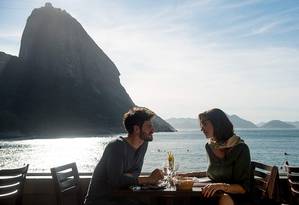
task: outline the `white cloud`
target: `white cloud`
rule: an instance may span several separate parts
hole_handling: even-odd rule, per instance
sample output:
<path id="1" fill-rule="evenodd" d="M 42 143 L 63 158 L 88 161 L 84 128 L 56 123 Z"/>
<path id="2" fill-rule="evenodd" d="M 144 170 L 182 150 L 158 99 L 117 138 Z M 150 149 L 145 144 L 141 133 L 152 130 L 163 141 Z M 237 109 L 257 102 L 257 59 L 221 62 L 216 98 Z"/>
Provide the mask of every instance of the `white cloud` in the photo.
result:
<path id="1" fill-rule="evenodd" d="M 247 3 L 223 4 L 223 8 L 218 1 L 194 1 L 161 7 L 147 13 L 143 11 L 134 10 L 116 3 L 108 3 L 103 1 L 95 5 L 83 7 L 79 10 L 70 11 L 84 27 L 96 42 L 117 66 L 121 74 L 121 82 L 136 104 L 149 107 L 163 117 L 195 117 L 201 111 L 215 107 L 219 107 L 228 113 L 234 113 L 254 121 L 258 121 L 283 118 L 293 120 L 299 115 L 298 105 L 299 99 L 296 89 L 299 85 L 296 78 L 299 74 L 298 68 L 299 62 L 299 49 L 274 45 L 270 47 L 256 44 L 241 46 L 236 42 L 229 40 L 231 35 L 240 36 L 246 40 L 246 35 L 268 34 L 282 27 L 286 30 L 290 28 L 283 25 L 290 20 L 286 17 L 278 20 L 277 15 L 266 15 L 253 19 L 244 14 L 236 13 L 233 24 L 229 27 L 213 28 L 203 26 L 201 21 L 209 20 L 208 16 L 199 16 L 198 22 L 194 22 L 194 16 L 200 14 L 209 15 L 205 9 L 217 11 L 218 7 L 226 10 L 248 6 L 259 1 L 251 1 Z M 84 2 L 79 2 L 82 7 Z M 226 17 L 222 17 L 224 22 Z"/>
<path id="2" fill-rule="evenodd" d="M 200 111 L 214 107 L 220 107 L 232 113 L 241 113 L 250 119 L 256 119 L 254 110 L 260 107 L 270 107 L 262 113 L 271 113 L 275 118 L 273 110 L 277 107 L 294 107 L 299 101 L 298 96 L 294 96 L 294 87 L 298 86 L 294 76 L 298 76 L 297 68 L 299 64 L 298 56 L 299 50 L 285 47 L 266 47 L 262 49 L 251 46 L 242 48 L 232 42 L 228 49 L 227 42 L 219 42 L 219 35 L 224 33 L 217 34 L 215 30 L 215 35 L 210 37 L 213 41 L 205 42 L 204 40 L 209 31 L 203 31 L 203 36 L 190 36 L 190 25 L 181 23 L 180 19 L 185 19 L 184 15 L 173 17 L 166 11 L 162 11 L 158 14 L 150 17 L 143 16 L 133 21 L 121 20 L 128 23 L 120 26 L 89 30 L 96 41 L 111 58 L 115 62 L 121 73 L 121 81 L 136 104 L 150 107 L 163 117 L 184 116 L 195 116 Z M 280 23 L 276 22 L 258 29 L 256 33 L 266 33 Z M 271 114 L 259 114 L 260 120 L 271 119 Z M 228 33 L 235 31 L 230 28 Z M 100 26 L 92 26 L 96 28 Z M 221 37 L 225 39 L 225 35 Z"/>

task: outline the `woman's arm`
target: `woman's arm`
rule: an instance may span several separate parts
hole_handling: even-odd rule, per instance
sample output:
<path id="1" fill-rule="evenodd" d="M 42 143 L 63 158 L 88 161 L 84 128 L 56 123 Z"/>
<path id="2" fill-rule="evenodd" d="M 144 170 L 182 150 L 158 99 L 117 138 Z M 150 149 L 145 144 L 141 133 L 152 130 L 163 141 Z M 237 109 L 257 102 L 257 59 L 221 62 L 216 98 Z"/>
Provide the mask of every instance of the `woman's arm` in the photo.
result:
<path id="1" fill-rule="evenodd" d="M 222 191 L 226 193 L 239 194 L 243 194 L 247 191 L 242 186 L 238 184 L 234 184 L 218 183 L 213 183 L 209 184 L 203 188 L 202 193 L 204 197 L 211 197 L 218 191 Z"/>
<path id="2" fill-rule="evenodd" d="M 225 183 L 221 186 L 223 186 L 222 189 L 223 191 L 227 193 L 238 194 L 244 194 L 246 191 L 243 186 L 242 186 L 238 184 L 225 184 Z"/>
<path id="3" fill-rule="evenodd" d="M 242 145 L 242 150 L 236 160 L 235 165 L 233 168 L 233 170 L 234 184 L 238 184 L 244 188 L 245 192 L 250 192 L 250 161 L 251 163 L 250 152 L 248 146 L 245 144 Z"/>

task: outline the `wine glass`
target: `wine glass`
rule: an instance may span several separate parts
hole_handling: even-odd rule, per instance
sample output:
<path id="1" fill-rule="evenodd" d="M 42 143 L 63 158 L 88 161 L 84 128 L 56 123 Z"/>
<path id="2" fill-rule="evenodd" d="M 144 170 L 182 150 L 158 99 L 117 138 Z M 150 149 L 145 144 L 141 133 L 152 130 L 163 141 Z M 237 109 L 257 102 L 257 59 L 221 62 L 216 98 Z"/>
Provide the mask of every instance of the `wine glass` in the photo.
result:
<path id="1" fill-rule="evenodd" d="M 180 166 L 180 165 L 177 161 L 174 165 L 173 172 L 173 176 L 175 176 Z"/>
<path id="2" fill-rule="evenodd" d="M 167 187 L 170 187 L 171 183 L 170 185 L 172 173 L 171 167 L 170 169 L 169 164 L 167 160 L 164 164 L 163 162 L 163 167 L 162 169 L 164 176 L 163 182 L 167 184 Z"/>

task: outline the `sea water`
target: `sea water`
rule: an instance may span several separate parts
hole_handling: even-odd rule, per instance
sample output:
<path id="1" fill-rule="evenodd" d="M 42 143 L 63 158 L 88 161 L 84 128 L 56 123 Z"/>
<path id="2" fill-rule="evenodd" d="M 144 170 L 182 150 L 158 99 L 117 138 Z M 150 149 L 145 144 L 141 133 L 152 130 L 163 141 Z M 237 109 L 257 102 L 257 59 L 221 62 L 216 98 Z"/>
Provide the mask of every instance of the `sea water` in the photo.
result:
<path id="1" fill-rule="evenodd" d="M 50 168 L 72 162 L 76 162 L 78 167 L 79 172 L 92 172 L 95 166 L 100 159 L 104 149 L 108 142 L 120 135 L 113 135 L 111 136 L 79 137 L 73 138 L 69 136 L 68 138 L 44 139 L 24 139 L 0 140 L 0 168 L 13 168 L 29 163 L 29 172 L 50 172 Z M 179 171 L 183 172 L 192 171 L 206 170 L 207 164 L 207 158 L 205 149 L 206 137 L 198 130 L 181 130 L 181 131 L 169 133 L 154 133 L 154 140 L 150 143 L 146 154 L 142 171 L 147 172 L 151 171 L 156 168 L 162 168 L 167 158 L 167 151 L 174 153 L 176 163 L 179 163 Z M 259 161 L 271 165 L 276 165 L 280 168 L 287 159 L 291 165 L 299 165 L 299 129 L 237 129 L 236 134 L 243 138 L 250 148 L 251 156 L 252 160 Z M 119 134 L 124 136 L 126 134 Z"/>

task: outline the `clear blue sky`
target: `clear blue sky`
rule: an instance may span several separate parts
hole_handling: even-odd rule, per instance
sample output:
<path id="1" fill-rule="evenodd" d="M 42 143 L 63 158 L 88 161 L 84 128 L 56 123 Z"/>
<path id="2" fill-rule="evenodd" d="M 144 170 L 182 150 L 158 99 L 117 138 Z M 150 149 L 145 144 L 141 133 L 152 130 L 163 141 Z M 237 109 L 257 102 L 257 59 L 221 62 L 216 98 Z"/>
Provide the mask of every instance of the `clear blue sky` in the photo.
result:
<path id="1" fill-rule="evenodd" d="M 115 63 L 121 73 L 121 82 L 136 104 L 151 108 L 164 118 L 173 117 L 196 117 L 198 113 L 217 106 L 230 114 L 236 114 L 254 122 L 267 121 L 273 119 L 277 119 L 294 121 L 299 119 L 299 1 L 295 0 L 245 0 L 235 1 L 231 0 L 157 1 L 145 1 L 137 0 L 133 1 L 67 0 L 52 0 L 53 6 L 64 9 L 79 21 L 93 39 Z M 0 50 L 13 55 L 18 55 L 21 37 L 27 18 L 33 9 L 43 6 L 46 1 L 40 0 L 0 0 Z"/>

